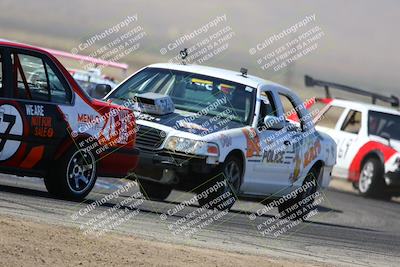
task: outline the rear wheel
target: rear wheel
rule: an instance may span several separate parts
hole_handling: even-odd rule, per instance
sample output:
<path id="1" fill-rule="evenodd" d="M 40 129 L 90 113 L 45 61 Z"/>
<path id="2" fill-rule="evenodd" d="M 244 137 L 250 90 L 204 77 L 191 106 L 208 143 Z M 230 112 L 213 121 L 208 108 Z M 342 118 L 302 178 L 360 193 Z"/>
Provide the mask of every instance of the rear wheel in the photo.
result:
<path id="1" fill-rule="evenodd" d="M 318 183 L 317 183 L 321 168 L 313 167 L 309 172 L 303 182 L 303 186 L 304 190 L 300 192 L 295 196 L 291 198 L 289 198 L 282 204 L 278 206 L 278 210 L 282 217 L 283 218 L 290 218 L 294 220 L 306 220 L 307 216 L 316 207 L 313 205 L 315 198 L 315 194 L 318 188 Z"/>
<path id="2" fill-rule="evenodd" d="M 92 189 L 97 178 L 97 171 L 96 160 L 92 152 L 85 150 L 75 148 L 75 147 L 70 149 L 67 153 L 56 162 L 54 167 L 50 169 L 48 173 L 44 179 L 45 185 L 49 193 L 55 196 L 65 198 L 81 200 L 88 195 Z"/>
<path id="3" fill-rule="evenodd" d="M 362 167 L 360 174 L 360 177 L 358 183 L 358 189 L 361 195 L 366 197 L 381 198 L 388 198 L 385 194 L 385 188 L 386 186 L 383 178 L 384 172 L 384 168 L 382 164 L 378 159 L 374 158 L 370 158 L 365 161 Z"/>
<path id="4" fill-rule="evenodd" d="M 157 200 L 165 200 L 170 194 L 173 188 L 167 185 L 166 185 L 153 182 L 141 179 L 138 180 L 138 181 L 141 193 L 148 199 Z"/>

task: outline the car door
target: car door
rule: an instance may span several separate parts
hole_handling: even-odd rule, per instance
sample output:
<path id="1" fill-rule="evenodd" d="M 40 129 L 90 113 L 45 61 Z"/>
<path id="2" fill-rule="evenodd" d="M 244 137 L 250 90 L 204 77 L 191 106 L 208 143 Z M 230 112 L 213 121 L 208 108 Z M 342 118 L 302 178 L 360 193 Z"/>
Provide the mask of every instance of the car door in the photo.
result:
<path id="1" fill-rule="evenodd" d="M 337 163 L 333 175 L 340 177 L 347 178 L 348 176 L 348 169 L 353 159 L 358 151 L 360 141 L 363 131 L 366 131 L 365 126 L 363 126 L 366 114 L 360 110 L 350 109 L 345 110 L 345 118 L 339 126 L 339 133 L 336 137 L 337 147 Z"/>
<path id="2" fill-rule="evenodd" d="M 3 89 L 3 94 L 0 100 L 0 128 L 1 138 L 0 147 L 1 151 L 0 166 L 4 168 L 13 168 L 17 171 L 22 170 L 33 172 L 40 172 L 48 168 L 55 151 L 62 140 L 66 138 L 67 130 L 67 124 L 57 105 L 72 105 L 72 93 L 69 89 L 68 85 L 51 60 L 44 55 L 28 50 L 5 47 L 2 54 L 4 71 L 6 79 Z"/>
<path id="3" fill-rule="evenodd" d="M 288 178 L 288 165 L 292 165 L 292 159 L 290 152 L 293 154 L 293 147 L 287 137 L 288 133 L 285 128 L 268 128 L 264 123 L 264 119 L 266 115 L 278 117 L 280 113 L 279 109 L 277 108 L 279 103 L 273 93 L 269 91 L 263 91 L 260 96 L 260 107 L 258 111 L 258 121 L 255 133 L 259 139 L 260 149 L 260 153 L 259 157 L 247 158 L 248 163 L 248 168 L 251 172 L 250 182 L 243 187 L 247 192 L 262 195 L 274 194 L 286 187 L 291 186 Z"/>

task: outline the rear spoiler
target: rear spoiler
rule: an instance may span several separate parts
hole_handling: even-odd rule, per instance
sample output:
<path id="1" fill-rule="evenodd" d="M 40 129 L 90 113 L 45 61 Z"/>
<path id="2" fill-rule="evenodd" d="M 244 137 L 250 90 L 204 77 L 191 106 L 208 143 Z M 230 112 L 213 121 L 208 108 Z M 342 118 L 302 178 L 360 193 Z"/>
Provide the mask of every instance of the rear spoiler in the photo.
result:
<path id="1" fill-rule="evenodd" d="M 315 79 L 307 75 L 305 75 L 305 86 L 309 87 L 318 86 L 324 87 L 326 96 L 326 98 L 332 98 L 331 94 L 329 90 L 331 88 L 333 88 L 356 94 L 367 96 L 372 98 L 372 103 L 376 105 L 376 100 L 379 100 L 388 103 L 390 103 L 392 107 L 399 107 L 399 102 L 400 104 L 399 98 L 393 95 L 390 96 L 390 97 L 375 93 L 356 88 L 352 87 L 331 82 L 324 81 Z"/>

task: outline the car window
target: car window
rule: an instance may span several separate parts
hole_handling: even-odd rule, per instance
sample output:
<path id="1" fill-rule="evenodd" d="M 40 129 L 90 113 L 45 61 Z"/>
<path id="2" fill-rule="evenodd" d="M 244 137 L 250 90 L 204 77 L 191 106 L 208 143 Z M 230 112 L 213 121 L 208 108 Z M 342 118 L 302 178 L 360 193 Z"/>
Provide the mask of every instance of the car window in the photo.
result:
<path id="1" fill-rule="evenodd" d="M 261 95 L 261 101 L 259 117 L 258 122 L 258 126 L 264 126 L 264 120 L 265 116 L 269 115 L 272 116 L 277 116 L 277 112 L 276 107 L 272 94 L 269 92 L 262 92 Z"/>
<path id="2" fill-rule="evenodd" d="M 51 97 L 51 102 L 56 103 L 70 103 L 71 101 L 71 93 L 69 89 L 66 85 L 64 85 L 51 67 L 46 63 L 45 65 L 48 73 L 49 85 Z"/>
<path id="3" fill-rule="evenodd" d="M 279 94 L 280 99 L 283 107 L 285 120 L 289 122 L 291 126 L 293 126 L 296 128 L 301 128 L 299 117 L 301 117 L 300 113 L 298 112 L 298 108 L 295 107 L 295 103 L 286 95 L 282 94 Z"/>
<path id="4" fill-rule="evenodd" d="M 351 110 L 346 117 L 346 118 L 340 130 L 351 133 L 358 134 L 361 127 L 361 112 L 353 110 Z"/>
<path id="5" fill-rule="evenodd" d="M 400 116 L 398 115 L 387 113 L 375 111 L 369 111 L 368 120 L 368 134 L 380 136 L 385 138 L 389 138 L 397 140 L 400 140 Z"/>
<path id="6" fill-rule="evenodd" d="M 70 103 L 71 97 L 71 93 L 65 84 L 64 85 L 50 66 L 42 58 L 24 54 L 13 53 L 12 58 L 14 82 L 15 85 L 13 93 L 14 98 L 49 102 L 56 103 Z"/>
<path id="7" fill-rule="evenodd" d="M 341 107 L 334 106 L 330 106 L 323 114 L 316 124 L 323 127 L 334 129 L 337 124 L 338 121 L 342 114 L 345 109 Z"/>

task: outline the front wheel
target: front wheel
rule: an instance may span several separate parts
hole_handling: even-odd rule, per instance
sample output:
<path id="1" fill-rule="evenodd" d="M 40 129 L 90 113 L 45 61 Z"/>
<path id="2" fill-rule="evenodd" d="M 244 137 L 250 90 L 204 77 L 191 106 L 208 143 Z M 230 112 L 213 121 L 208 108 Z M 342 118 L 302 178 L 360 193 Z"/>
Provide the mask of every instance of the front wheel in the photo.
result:
<path id="1" fill-rule="evenodd" d="M 214 176 L 203 185 L 201 187 L 198 195 L 202 197 L 198 199 L 200 206 L 215 209 L 215 208 L 222 211 L 226 210 L 230 210 L 234 204 L 237 198 L 237 194 L 239 190 L 242 177 L 243 173 L 243 165 L 241 160 L 236 156 L 232 155 L 228 156 L 224 163 L 214 172 Z"/>
<path id="2" fill-rule="evenodd" d="M 173 188 L 169 186 L 141 179 L 138 180 L 138 181 L 141 193 L 148 199 L 155 200 L 165 200 L 170 194 Z"/>
<path id="3" fill-rule="evenodd" d="M 80 200 L 87 196 L 93 188 L 97 178 L 97 167 L 96 160 L 92 152 L 82 149 L 71 148 L 64 156 L 62 156 L 48 172 L 44 179 L 45 185 L 49 193 L 57 197 Z"/>

